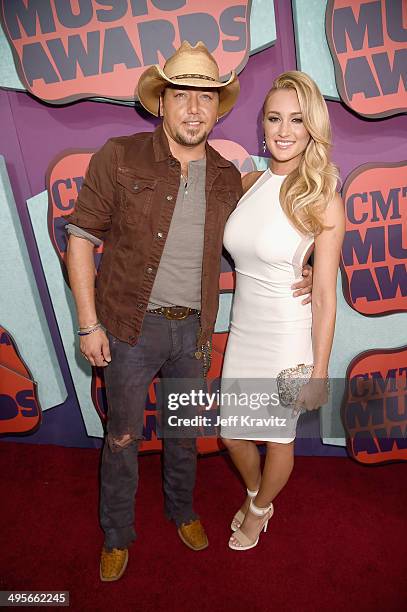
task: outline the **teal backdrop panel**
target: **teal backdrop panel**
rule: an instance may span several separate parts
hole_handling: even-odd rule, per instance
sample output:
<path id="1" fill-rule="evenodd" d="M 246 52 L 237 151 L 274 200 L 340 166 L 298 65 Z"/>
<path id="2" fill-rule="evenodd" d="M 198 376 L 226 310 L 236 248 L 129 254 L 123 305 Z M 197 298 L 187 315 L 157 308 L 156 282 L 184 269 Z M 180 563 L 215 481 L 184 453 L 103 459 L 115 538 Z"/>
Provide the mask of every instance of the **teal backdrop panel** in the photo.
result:
<path id="1" fill-rule="evenodd" d="M 43 411 L 60 404 L 66 400 L 67 392 L 53 344 L 30 261 L 25 240 L 10 183 L 4 158 L 0 155 L 0 284 L 1 290 L 0 323 L 11 335 L 15 341 L 21 356 L 37 384 L 38 398 Z"/>
<path id="2" fill-rule="evenodd" d="M 260 51 L 274 44 L 276 40 L 276 27 L 274 1 L 272 0 L 252 0 L 252 6 L 250 20 L 250 53 L 251 55 Z"/>
<path id="3" fill-rule="evenodd" d="M 14 62 L 12 53 L 8 42 L 3 30 L 0 25 L 0 87 L 2 87 L 19 90 L 26 90 L 18 75 Z"/>
<path id="4" fill-rule="evenodd" d="M 233 293 L 231 292 L 220 293 L 219 300 L 219 306 L 215 326 L 214 333 L 224 333 L 229 331 L 231 318 L 231 313 L 233 298 Z"/>
<path id="5" fill-rule="evenodd" d="M 261 170 L 265 170 L 268 168 L 270 159 L 269 157 L 265 157 L 253 155 L 250 156 L 253 160 L 257 170 L 259 171 Z"/>
<path id="6" fill-rule="evenodd" d="M 47 225 L 48 195 L 45 191 L 29 199 L 27 204 L 49 292 L 56 317 L 62 341 L 87 433 L 90 436 L 103 437 L 103 431 L 101 423 L 92 401 L 91 394 L 91 367 L 81 355 L 79 349 L 76 332 L 77 328 L 74 301 L 72 295 L 63 278 L 59 261 L 50 241 Z"/>
<path id="7" fill-rule="evenodd" d="M 335 79 L 334 68 L 325 33 L 325 15 L 327 0 L 292 0 L 295 35 L 295 40 L 297 63 L 297 69 L 307 73 L 313 78 L 319 87 L 324 97 L 335 100 L 339 100 Z"/>

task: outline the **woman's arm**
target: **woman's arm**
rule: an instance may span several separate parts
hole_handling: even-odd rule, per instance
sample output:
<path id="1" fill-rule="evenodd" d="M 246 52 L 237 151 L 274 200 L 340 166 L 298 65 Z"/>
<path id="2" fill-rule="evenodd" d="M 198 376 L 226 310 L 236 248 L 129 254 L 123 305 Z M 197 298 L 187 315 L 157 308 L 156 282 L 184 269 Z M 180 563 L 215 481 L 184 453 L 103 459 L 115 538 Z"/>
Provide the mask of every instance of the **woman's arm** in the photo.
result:
<path id="1" fill-rule="evenodd" d="M 314 410 L 325 404 L 328 398 L 326 379 L 328 375 L 328 366 L 332 345 L 335 326 L 336 310 L 336 290 L 340 253 L 343 240 L 345 227 L 344 209 L 341 197 L 337 193 L 325 212 L 324 225 L 329 227 L 315 238 L 312 304 L 312 337 L 314 369 L 311 379 L 307 384 L 302 387 L 298 396 L 294 413 L 303 407 L 309 410 Z"/>
<path id="2" fill-rule="evenodd" d="M 324 214 L 324 225 L 329 227 L 324 230 L 315 238 L 312 308 L 312 338 L 314 361 L 313 378 L 326 378 L 328 374 L 328 364 L 333 341 L 336 313 L 336 292 L 337 278 L 341 248 L 344 236 L 345 222 L 343 202 L 337 193 Z"/>

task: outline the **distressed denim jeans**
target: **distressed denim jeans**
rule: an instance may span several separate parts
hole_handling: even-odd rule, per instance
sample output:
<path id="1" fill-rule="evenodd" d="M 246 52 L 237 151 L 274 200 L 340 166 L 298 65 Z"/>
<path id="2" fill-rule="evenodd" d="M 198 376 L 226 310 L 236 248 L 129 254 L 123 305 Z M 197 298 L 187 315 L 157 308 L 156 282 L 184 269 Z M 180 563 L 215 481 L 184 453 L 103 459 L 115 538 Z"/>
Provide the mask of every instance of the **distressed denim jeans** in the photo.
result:
<path id="1" fill-rule="evenodd" d="M 112 360 L 105 370 L 105 380 L 108 403 L 107 433 L 102 454 L 101 470 L 100 521 L 105 534 L 105 546 L 108 550 L 127 547 L 136 537 L 134 526 L 135 499 L 138 483 L 138 445 L 142 438 L 145 404 L 149 385 L 158 372 L 165 379 L 193 379 L 202 386 L 202 361 L 194 357 L 199 326 L 198 315 L 192 315 L 183 320 L 168 320 L 162 315 L 146 313 L 139 339 L 136 345 L 132 346 L 108 334 Z M 198 518 L 193 509 L 193 495 L 196 473 L 196 439 L 192 432 L 188 437 L 163 437 L 163 483 L 165 514 L 179 526 L 183 523 Z M 196 408 L 190 407 L 185 410 L 189 417 Z M 187 381 L 179 380 L 184 392 Z M 167 410 L 164 400 L 162 410 Z"/>

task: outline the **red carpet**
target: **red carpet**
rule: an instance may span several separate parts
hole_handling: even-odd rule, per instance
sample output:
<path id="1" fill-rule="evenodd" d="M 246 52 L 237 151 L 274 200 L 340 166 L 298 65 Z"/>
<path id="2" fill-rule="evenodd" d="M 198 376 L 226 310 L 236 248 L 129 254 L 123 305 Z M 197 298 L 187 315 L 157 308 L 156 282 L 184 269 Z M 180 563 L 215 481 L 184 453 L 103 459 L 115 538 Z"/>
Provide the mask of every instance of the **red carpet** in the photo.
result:
<path id="1" fill-rule="evenodd" d="M 292 479 L 275 503 L 275 515 L 256 549 L 239 553 L 227 549 L 228 524 L 241 499 L 242 490 L 224 455 L 201 458 L 199 464 L 196 504 L 208 532 L 210 547 L 202 552 L 189 551 L 179 540 L 174 526 L 163 518 L 160 479 L 159 455 L 143 456 L 140 460 L 141 483 L 139 491 L 136 524 L 138 539 L 131 550 L 128 569 L 122 580 L 114 584 L 100 583 L 98 575 L 98 561 L 103 538 L 97 522 L 97 488 L 98 451 L 2 442 L 0 446 L 1 481 L 0 590 L 70 590 L 71 610 L 156 611 L 284 611 L 393 611 L 406 609 L 406 464 L 396 464 L 367 468 L 343 458 L 297 457 Z"/>

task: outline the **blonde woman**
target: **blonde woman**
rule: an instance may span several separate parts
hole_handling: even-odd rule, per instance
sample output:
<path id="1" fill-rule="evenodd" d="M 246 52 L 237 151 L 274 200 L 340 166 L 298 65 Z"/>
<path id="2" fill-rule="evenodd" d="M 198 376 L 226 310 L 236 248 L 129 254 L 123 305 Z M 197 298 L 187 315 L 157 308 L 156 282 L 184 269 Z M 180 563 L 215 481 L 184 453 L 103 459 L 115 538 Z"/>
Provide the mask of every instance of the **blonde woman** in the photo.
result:
<path id="1" fill-rule="evenodd" d="M 281 370 L 303 364 L 314 364 L 311 379 L 301 389 L 295 404 L 288 408 L 275 402 L 276 394 L 269 394 L 275 401 L 265 409 L 256 411 L 248 404 L 245 414 L 257 417 L 251 420 L 242 418 L 240 402 L 231 408 L 221 407 L 223 422 L 221 436 L 247 488 L 247 496 L 232 522 L 231 528 L 234 532 L 229 541 L 230 548 L 242 551 L 256 546 L 260 534 L 273 514 L 273 501 L 287 482 L 293 468 L 295 429 L 300 409 L 313 410 L 327 402 L 328 365 L 334 331 L 336 308 L 336 285 L 340 251 L 344 233 L 344 215 L 342 202 L 336 190 L 339 175 L 329 159 L 331 141 L 329 117 L 325 101 L 312 79 L 303 72 L 291 71 L 280 75 L 267 95 L 263 107 L 264 142 L 271 155 L 269 167 L 265 172 L 253 172 L 244 177 L 244 195 L 227 222 L 224 235 L 224 244 L 234 259 L 236 270 L 236 286 L 230 332 L 222 376 L 222 390 L 262 390 L 264 381 L 268 381 L 268 391 Z M 301 269 L 313 249 L 314 253 L 312 305 L 303 306 L 300 299 L 292 296 L 291 286 L 301 275 Z M 255 440 L 265 440 L 267 447 L 263 472 Z M 260 419 L 265 410 L 269 419 Z"/>

